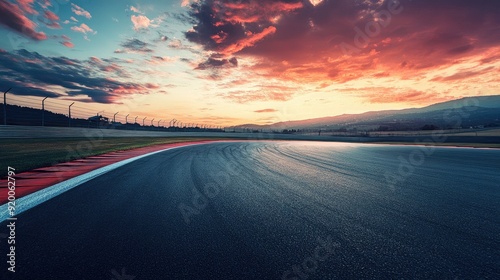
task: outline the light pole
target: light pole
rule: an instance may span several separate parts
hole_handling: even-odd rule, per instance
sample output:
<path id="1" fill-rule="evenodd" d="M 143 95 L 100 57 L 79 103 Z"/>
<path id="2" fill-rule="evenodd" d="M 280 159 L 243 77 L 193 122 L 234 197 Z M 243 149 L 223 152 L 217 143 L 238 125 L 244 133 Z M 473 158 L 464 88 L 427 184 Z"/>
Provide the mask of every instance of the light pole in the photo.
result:
<path id="1" fill-rule="evenodd" d="M 127 114 L 126 117 L 126 124 L 128 124 L 128 118 L 129 114 Z"/>
<path id="2" fill-rule="evenodd" d="M 48 97 L 49 96 L 45 97 L 42 101 L 42 126 L 44 126 L 44 110 L 45 112 L 44 107 L 44 103 L 45 101 Z"/>
<path id="3" fill-rule="evenodd" d="M 104 110 L 100 111 L 97 113 L 97 115 L 99 118 L 98 117 L 97 127 L 100 128 L 101 119 L 99 115 L 99 114 L 104 112 Z"/>
<path id="4" fill-rule="evenodd" d="M 160 125 L 161 120 L 162 121 L 161 118 L 158 122 L 157 126 L 159 127 Z"/>
<path id="5" fill-rule="evenodd" d="M 145 119 L 147 118 L 146 116 L 143 120 L 143 127 L 144 125 Z"/>
<path id="6" fill-rule="evenodd" d="M 120 112 L 116 112 L 113 117 L 113 123 L 117 122 L 116 121 L 116 117 L 115 119 L 116 115 Z"/>
<path id="7" fill-rule="evenodd" d="M 153 126 L 154 128 L 154 126 L 153 122 L 155 118 L 154 117 L 151 121 L 151 126 Z"/>
<path id="8" fill-rule="evenodd" d="M 137 120 L 138 116 L 136 116 L 134 122 L 134 124 L 137 124 Z"/>
<path id="9" fill-rule="evenodd" d="M 69 106 L 69 112 L 68 117 L 69 115 L 69 121 L 68 126 L 71 127 L 71 105 L 72 107 L 75 102 L 74 102 L 70 105 Z"/>
<path id="10" fill-rule="evenodd" d="M 4 92 L 4 125 L 7 125 L 7 117 L 6 108 L 7 110 L 6 106 L 7 107 L 6 97 L 7 91 L 8 93 L 11 89 L 10 87 L 8 90 Z"/>

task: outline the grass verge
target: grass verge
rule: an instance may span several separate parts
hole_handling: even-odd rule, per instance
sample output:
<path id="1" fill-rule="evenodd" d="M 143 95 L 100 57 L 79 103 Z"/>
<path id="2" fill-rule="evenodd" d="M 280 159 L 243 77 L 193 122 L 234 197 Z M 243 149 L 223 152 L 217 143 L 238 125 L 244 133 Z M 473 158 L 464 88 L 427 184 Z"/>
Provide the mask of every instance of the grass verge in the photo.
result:
<path id="1" fill-rule="evenodd" d="M 116 151 L 125 150 L 161 144 L 207 140 L 224 140 L 224 138 L 141 138 L 105 138 L 99 139 L 77 138 L 57 138 L 35 139 L 0 139 L 0 161 L 2 164 L 0 172 L 0 178 L 7 176 L 7 166 L 14 167 L 17 173 L 30 170 L 37 168 L 50 166 L 59 163 L 87 157 Z"/>

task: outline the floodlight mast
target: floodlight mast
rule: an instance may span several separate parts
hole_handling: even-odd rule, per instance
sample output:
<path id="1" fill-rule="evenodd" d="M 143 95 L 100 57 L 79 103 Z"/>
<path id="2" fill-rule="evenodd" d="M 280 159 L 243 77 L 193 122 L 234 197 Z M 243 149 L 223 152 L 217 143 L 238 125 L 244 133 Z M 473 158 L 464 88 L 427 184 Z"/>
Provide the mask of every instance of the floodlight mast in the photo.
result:
<path id="1" fill-rule="evenodd" d="M 71 108 L 74 104 L 76 102 L 73 102 L 73 104 L 72 102 L 70 106 L 69 104 L 69 110 L 68 115 L 69 119 L 68 122 L 68 127 L 71 127 Z"/>
<path id="2" fill-rule="evenodd" d="M 42 126 L 44 126 L 44 111 L 45 113 L 44 107 L 44 103 L 45 101 L 48 97 L 49 96 L 45 97 L 42 101 Z"/>

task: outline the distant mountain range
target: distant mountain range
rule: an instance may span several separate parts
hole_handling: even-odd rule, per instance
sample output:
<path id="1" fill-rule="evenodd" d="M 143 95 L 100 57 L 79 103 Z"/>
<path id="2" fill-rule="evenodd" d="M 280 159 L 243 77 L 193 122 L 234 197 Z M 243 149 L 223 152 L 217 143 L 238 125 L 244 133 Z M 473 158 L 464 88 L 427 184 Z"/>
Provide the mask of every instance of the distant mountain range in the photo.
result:
<path id="1" fill-rule="evenodd" d="M 295 121 L 280 122 L 268 125 L 264 125 L 246 124 L 233 127 L 239 129 L 244 128 L 258 130 L 262 129 L 279 131 L 284 130 L 301 130 L 305 129 L 340 130 L 410 130 L 446 128 L 500 126 L 500 95 L 492 96 L 470 97 L 434 104 L 426 107 L 397 110 L 373 111 L 360 114 L 346 114 L 335 116 Z"/>

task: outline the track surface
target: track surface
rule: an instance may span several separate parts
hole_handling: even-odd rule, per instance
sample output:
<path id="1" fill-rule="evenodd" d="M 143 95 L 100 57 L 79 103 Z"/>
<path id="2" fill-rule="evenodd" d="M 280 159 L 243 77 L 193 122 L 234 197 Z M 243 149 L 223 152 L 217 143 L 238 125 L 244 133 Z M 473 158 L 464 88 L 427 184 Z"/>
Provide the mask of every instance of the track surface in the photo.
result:
<path id="1" fill-rule="evenodd" d="M 457 279 L 481 278 L 498 279 L 500 275 L 500 150 L 372 145 L 341 143 L 275 142 L 223 142 L 175 149 L 144 158 L 101 176 L 19 215 L 16 225 L 16 274 L 8 273 L 3 259 L 1 279 L 298 279 L 380 278 Z M 400 157 L 408 159 L 414 151 L 430 152 L 411 172 L 399 177 L 400 181 L 391 186 L 383 175 L 409 170 L 401 168 Z M 3 258 L 7 249 L 6 240 L 0 238 Z M 6 231 L 7 222 L 0 223 L 0 233 Z"/>

